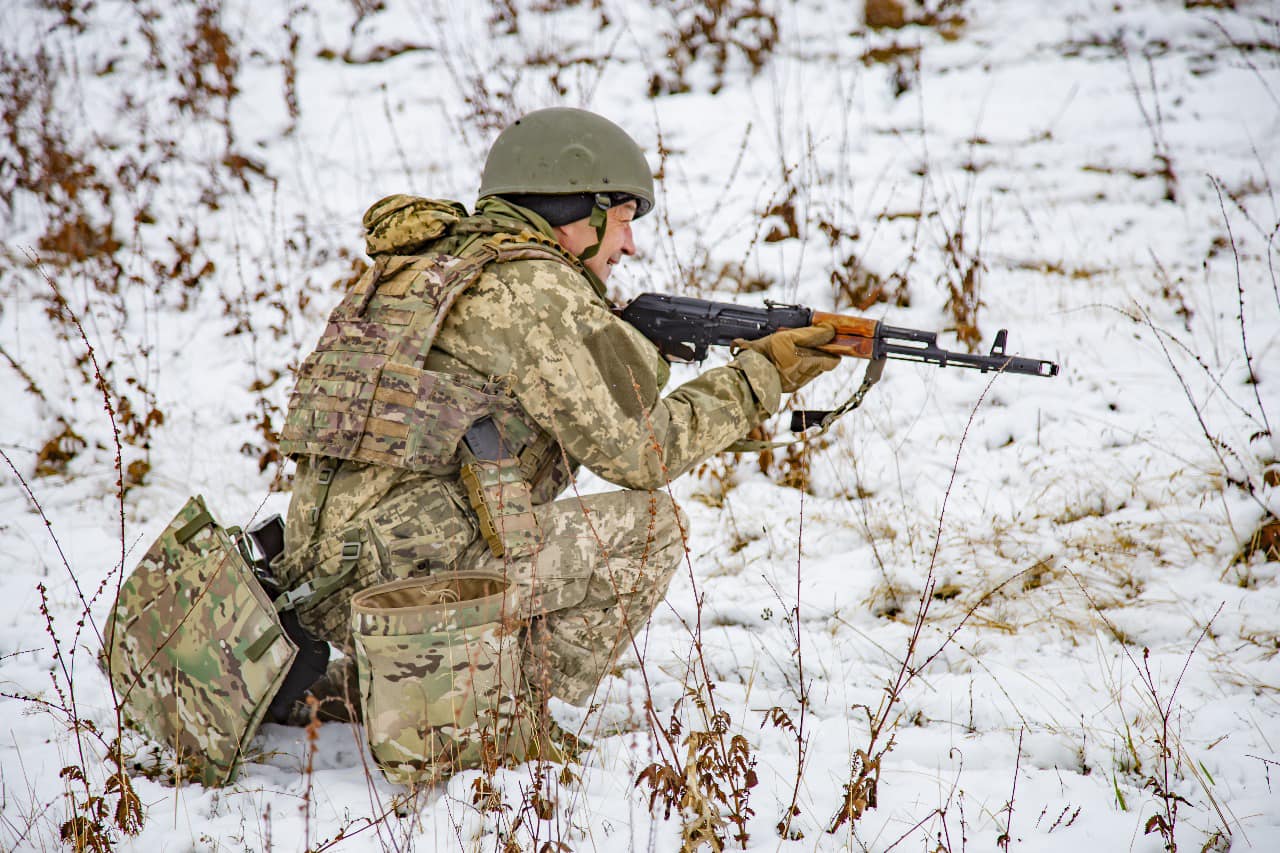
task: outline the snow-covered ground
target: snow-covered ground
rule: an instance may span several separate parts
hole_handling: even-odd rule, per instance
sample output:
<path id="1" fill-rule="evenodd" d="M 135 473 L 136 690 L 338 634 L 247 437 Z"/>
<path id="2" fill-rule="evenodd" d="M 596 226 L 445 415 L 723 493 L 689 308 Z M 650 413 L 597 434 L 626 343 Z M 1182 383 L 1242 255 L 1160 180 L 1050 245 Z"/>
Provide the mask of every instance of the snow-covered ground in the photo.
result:
<path id="1" fill-rule="evenodd" d="M 4 468 L 0 472 L 0 849 L 52 850 L 76 803 L 104 792 L 104 748 L 93 734 L 73 735 L 66 708 L 115 738 L 115 715 L 94 658 L 112 589 L 189 494 L 202 494 L 226 524 L 286 508 L 288 470 L 270 452 L 291 380 L 360 251 L 363 208 L 392 191 L 473 200 L 481 162 L 497 129 L 523 111 L 559 103 L 593 108 L 629 128 L 660 168 L 659 212 L 637 226 L 641 252 L 613 276 L 618 298 L 658 289 L 756 303 L 768 298 L 857 313 L 840 281 L 880 280 L 891 297 L 860 311 L 897 325 L 937 330 L 953 350 L 960 319 L 977 328 L 984 348 L 1007 326 L 1010 351 L 1061 362 L 1061 376 L 1045 380 L 891 363 L 865 404 L 804 455 L 779 451 L 767 475 L 752 455 L 716 461 L 671 486 L 693 521 L 688 560 L 635 655 L 601 686 L 597 711 L 559 706 L 560 721 L 598 735 L 578 766 L 501 770 L 492 781 L 504 805 L 479 811 L 475 770 L 411 799 L 373 772 L 359 728 L 327 724 L 317 734 L 267 724 L 237 782 L 219 790 L 133 778 L 146 821 L 120 848 L 145 851 L 305 849 L 678 849 L 693 806 L 665 812 L 636 777 L 662 758 L 688 761 L 684 739 L 720 711 L 724 743 L 740 734 L 758 780 L 748 797 L 747 849 L 1160 850 L 1171 809 L 1180 850 L 1280 849 L 1280 560 L 1236 555 L 1280 501 L 1280 63 L 1280 13 L 1271 2 L 929 0 L 909 7 L 925 23 L 867 30 L 860 4 L 812 0 L 404 2 L 14 2 L 0 7 L 1 151 L 0 347 Z M 876 804 L 828 833 L 862 751 L 881 760 Z M 129 489 L 116 498 L 115 439 L 85 346 L 50 284 L 79 318 L 113 399 Z M 851 363 L 803 392 L 803 406 L 826 407 L 855 388 L 861 366 Z M 66 258 L 110 218 L 114 245 L 79 263 Z M 909 676 L 872 742 L 868 727 L 901 671 Z M 680 721 L 670 743 L 645 720 L 649 701 L 664 726 Z M 976 314 L 948 309 L 949 286 L 977 305 Z M 150 746 L 127 731 L 124 745 L 147 763 Z M 807 491 L 781 484 L 808 466 Z M 85 766 L 87 785 L 59 772 Z M 787 838 L 776 831 L 794 801 Z"/>

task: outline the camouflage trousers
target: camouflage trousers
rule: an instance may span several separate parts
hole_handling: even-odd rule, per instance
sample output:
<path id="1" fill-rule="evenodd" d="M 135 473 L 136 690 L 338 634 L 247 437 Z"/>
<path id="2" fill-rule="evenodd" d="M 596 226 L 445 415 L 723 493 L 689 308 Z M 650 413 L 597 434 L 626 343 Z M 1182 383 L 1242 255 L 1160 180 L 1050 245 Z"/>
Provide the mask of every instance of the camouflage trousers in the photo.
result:
<path id="1" fill-rule="evenodd" d="M 495 558 L 482 539 L 471 545 L 459 563 L 459 568 L 499 571 L 513 582 L 520 596 L 521 617 L 529 619 L 522 638 L 523 671 L 529 686 L 537 695 L 558 697 L 573 704 L 583 704 L 620 655 L 630 648 L 664 595 L 684 555 L 683 531 L 687 530 L 686 518 L 667 494 L 649 491 L 622 491 L 563 499 L 534 509 L 541 536 L 540 547 L 524 559 Z"/>
<path id="2" fill-rule="evenodd" d="M 336 661 L 314 692 L 341 696 L 353 684 L 349 605 L 352 594 L 376 583 L 430 575 L 441 571 L 480 570 L 499 573 L 510 582 L 512 593 L 504 618 L 521 626 L 522 675 L 536 696 L 554 696 L 575 704 L 583 703 L 649 620 L 684 555 L 685 515 L 665 493 L 633 490 L 566 498 L 534 507 L 539 541 L 530 555 L 496 558 L 478 532 L 459 485 L 446 479 L 421 477 L 382 467 L 345 463 L 322 477 L 306 459 L 299 465 L 288 523 L 289 548 L 280 575 L 286 588 L 341 576 L 341 583 L 316 603 L 300 607 L 303 623 L 314 633 L 341 649 L 348 657 Z M 343 566 L 343 543 L 362 542 L 358 558 Z"/>

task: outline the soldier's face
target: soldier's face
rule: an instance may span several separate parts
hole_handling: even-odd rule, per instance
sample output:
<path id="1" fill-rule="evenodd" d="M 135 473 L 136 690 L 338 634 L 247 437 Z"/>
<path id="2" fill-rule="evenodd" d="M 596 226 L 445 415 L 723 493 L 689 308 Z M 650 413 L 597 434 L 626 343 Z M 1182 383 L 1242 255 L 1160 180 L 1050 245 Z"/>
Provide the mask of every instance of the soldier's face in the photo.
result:
<path id="1" fill-rule="evenodd" d="M 633 238 L 631 224 L 636 212 L 637 204 L 634 200 L 608 209 L 606 230 L 600 247 L 595 254 L 584 263 L 602 282 L 606 281 L 615 265 L 625 256 L 636 255 L 636 247 Z M 596 242 L 596 231 L 585 218 L 554 229 L 559 242 L 568 251 L 577 255 Z"/>

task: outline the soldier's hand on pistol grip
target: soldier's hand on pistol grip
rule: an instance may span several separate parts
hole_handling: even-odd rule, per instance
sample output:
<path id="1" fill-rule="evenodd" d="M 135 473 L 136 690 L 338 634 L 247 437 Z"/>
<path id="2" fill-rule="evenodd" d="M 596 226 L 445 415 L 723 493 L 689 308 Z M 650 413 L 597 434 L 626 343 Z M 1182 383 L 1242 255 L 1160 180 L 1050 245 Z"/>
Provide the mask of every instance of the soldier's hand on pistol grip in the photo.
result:
<path id="1" fill-rule="evenodd" d="M 813 348 L 830 342 L 835 337 L 835 328 L 829 325 L 814 325 L 806 327 L 782 330 L 755 340 L 737 339 L 733 341 L 733 351 L 752 350 L 768 358 L 780 375 L 782 392 L 789 393 L 796 391 L 821 374 L 834 368 L 840 363 L 841 358 Z"/>

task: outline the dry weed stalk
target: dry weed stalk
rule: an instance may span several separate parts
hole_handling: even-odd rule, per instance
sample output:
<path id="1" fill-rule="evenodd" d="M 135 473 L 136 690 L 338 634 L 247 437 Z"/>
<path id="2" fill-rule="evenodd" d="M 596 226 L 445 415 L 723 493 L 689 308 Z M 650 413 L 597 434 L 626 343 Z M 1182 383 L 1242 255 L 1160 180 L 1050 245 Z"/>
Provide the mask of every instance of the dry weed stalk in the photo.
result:
<path id="1" fill-rule="evenodd" d="M 45 631 L 50 639 L 55 668 L 50 674 L 57 702 L 19 694 L 2 694 L 53 714 L 62 721 L 73 737 L 78 761 L 63 767 L 59 774 L 66 784 L 67 819 L 60 824 L 60 839 L 74 850 L 104 853 L 114 849 L 118 835 L 132 836 L 140 833 L 145 819 L 142 804 L 126 771 L 122 740 L 124 725 L 121 699 L 108 679 L 114 713 L 115 736 L 110 736 L 93 721 L 80 714 L 73 675 L 81 634 L 87 624 L 92 630 L 99 644 L 113 642 L 111 637 L 104 638 L 93 617 L 92 606 L 114 580 L 117 594 L 123 579 L 123 568 L 126 555 L 123 450 L 112 390 L 97 361 L 97 357 L 78 316 L 68 307 L 56 282 L 41 267 L 40 272 L 69 317 L 86 351 L 84 358 L 91 366 L 96 386 L 101 395 L 114 440 L 115 493 L 118 519 L 119 562 L 87 598 L 49 519 L 26 478 L 2 449 L 0 454 L 44 524 L 81 605 L 71 641 L 64 644 L 58 633 L 45 584 L 37 585 Z M 99 792 L 92 780 L 95 775 L 86 743 L 86 736 L 97 742 L 103 751 L 102 761 L 111 766 Z"/>
<path id="2" fill-rule="evenodd" d="M 962 208 L 956 228 L 948 232 L 943 243 L 943 254 L 947 263 L 942 278 L 949 294 L 945 306 L 951 316 L 957 336 L 970 352 L 977 352 L 982 340 L 982 334 L 978 325 L 978 312 L 983 303 L 979 297 L 981 277 L 984 267 L 979 249 L 968 250 L 965 246 L 964 221 L 965 208 Z"/>
<path id="3" fill-rule="evenodd" d="M 744 849 L 749 837 L 746 824 L 755 811 L 749 805 L 750 792 L 758 783 L 750 744 L 742 734 L 731 734 L 732 718 L 717 702 L 714 682 L 706 662 L 702 636 L 702 618 L 704 594 L 700 593 L 688 546 L 688 535 L 682 516 L 676 515 L 685 563 L 695 598 L 694 624 L 681 620 L 693 643 L 692 665 L 688 671 L 683 695 L 674 705 L 665 726 L 654 707 L 652 690 L 644 667 L 644 654 L 637 641 L 638 629 L 624 620 L 630 644 L 640 658 L 642 679 L 646 695 L 645 710 L 659 750 L 658 758 L 639 773 L 634 784 L 649 787 L 651 811 L 661 799 L 666 819 L 675 808 L 682 817 L 682 850 L 693 851 L 705 844 L 718 851 L 724 848 L 727 824 L 733 824 L 733 837 Z M 684 728 L 679 713 L 686 700 L 698 710 L 704 728 L 690 730 L 684 738 L 685 756 L 682 762 L 678 745 Z M 660 461 L 664 455 L 651 419 L 646 414 L 646 424 L 654 453 Z M 670 486 L 670 473 L 661 462 L 667 497 L 674 501 Z M 633 389 L 643 407 L 642 387 L 632 374 Z"/>
<path id="4" fill-rule="evenodd" d="M 1017 787 L 1018 776 L 1022 751 L 1023 736 L 1025 729 L 1020 729 L 1017 744 L 1015 765 L 1013 773 L 1013 779 L 1010 796 L 1002 810 L 1006 817 L 1005 824 L 995 842 L 999 848 L 1007 853 L 1012 842 L 1012 823 Z"/>
<path id="5" fill-rule="evenodd" d="M 1196 417 L 1201 433 L 1213 454 L 1225 483 L 1249 498 L 1259 511 L 1260 518 L 1253 532 L 1235 536 L 1241 544 L 1230 565 L 1245 565 L 1253 553 L 1280 554 L 1280 513 L 1274 503 L 1275 488 L 1280 482 L 1280 460 L 1275 457 L 1274 432 L 1268 407 L 1261 393 L 1262 380 L 1249 337 L 1248 306 L 1239 251 L 1226 207 L 1224 186 L 1216 176 L 1209 176 L 1216 193 L 1234 264 L 1237 304 L 1236 321 L 1239 333 L 1240 351 L 1246 374 L 1244 383 L 1250 390 L 1251 404 L 1239 402 L 1224 386 L 1219 374 L 1193 346 L 1158 325 L 1145 308 L 1137 307 L 1136 313 L 1120 312 L 1149 329 Z M 1231 423 L 1215 419 L 1206 403 L 1198 400 L 1187 377 L 1177 364 L 1169 343 L 1191 359 L 1218 396 L 1237 414 L 1243 417 L 1248 434 L 1241 439 L 1230 438 Z M 1259 227 L 1260 234 L 1266 237 L 1271 285 L 1277 295 L 1276 308 L 1280 312 L 1280 286 L 1271 260 L 1273 240 L 1280 228 L 1279 222 L 1270 234 Z M 1223 502 L 1227 523 L 1234 529 L 1230 511 Z M 1249 583 L 1247 576 L 1241 576 L 1241 584 Z"/>
<path id="6" fill-rule="evenodd" d="M 692 663 L 683 696 L 674 705 L 665 726 L 657 716 L 651 697 L 645 702 L 652 729 L 667 750 L 637 775 L 636 785 L 645 784 L 650 792 L 650 810 L 660 801 L 664 807 L 664 817 L 669 818 L 674 808 L 682 815 L 683 850 L 692 851 L 705 843 L 715 850 L 723 850 L 729 823 L 733 825 L 733 839 L 745 848 L 749 835 L 746 824 L 755 811 L 749 805 L 750 792 L 758 783 L 751 746 L 742 734 L 731 734 L 733 720 L 727 711 L 719 707 L 714 694 L 715 686 L 705 660 L 702 633 L 703 594 L 699 593 L 690 568 L 695 597 L 695 617 L 692 625 L 683 623 L 693 642 Z M 704 728 L 690 730 L 683 738 L 686 758 L 679 760 L 676 746 L 685 730 L 679 713 L 687 701 L 697 709 Z"/>
<path id="7" fill-rule="evenodd" d="M 1174 727 L 1176 697 L 1196 652 L 1226 604 L 1221 604 L 1203 626 L 1185 657 L 1181 668 L 1167 696 L 1162 696 L 1160 686 L 1150 667 L 1150 648 L 1143 646 L 1141 663 L 1132 655 L 1128 638 L 1105 614 L 1078 575 L 1070 571 L 1071 576 L 1100 620 L 1119 645 L 1141 682 L 1145 698 L 1149 701 L 1158 721 L 1158 729 L 1151 735 L 1156 748 L 1156 769 L 1143 780 L 1143 789 L 1151 791 L 1158 810 L 1148 818 L 1144 825 L 1144 835 L 1159 834 L 1167 853 L 1177 853 L 1176 832 L 1180 805 L 1193 805 L 1173 788 L 1173 783 L 1182 776 L 1183 749 Z M 1218 833 L 1232 834 L 1230 823 L 1206 785 L 1205 791 L 1223 823 Z M 1196 781 L 1205 784 L 1192 765 L 1191 772 Z"/>
<path id="8" fill-rule="evenodd" d="M 1116 46 L 1124 60 L 1132 93 L 1151 137 L 1153 154 L 1156 165 L 1154 172 L 1164 183 L 1164 201 L 1176 203 L 1178 199 L 1177 187 L 1179 183 L 1173 165 L 1170 150 L 1164 137 L 1163 120 L 1153 62 L 1150 54 L 1144 48 L 1143 57 L 1146 64 L 1148 80 L 1151 91 L 1151 106 L 1149 110 L 1142 96 L 1127 46 L 1121 36 L 1117 36 Z"/>
<path id="9" fill-rule="evenodd" d="M 910 296 L 906 277 L 898 272 L 884 277 L 865 266 L 857 252 L 851 250 L 838 264 L 834 265 L 830 277 L 833 293 L 833 311 L 847 306 L 857 311 L 865 311 L 879 304 L 891 304 L 902 309 L 910 306 Z M 834 252 L 844 243 L 856 239 L 857 233 L 848 233 L 824 217 L 818 224 L 818 229 L 827 236 Z"/>
<path id="10" fill-rule="evenodd" d="M 665 68 L 650 77 L 648 93 L 650 97 L 687 92 L 692 88 L 687 75 L 703 59 L 709 60 L 712 80 L 709 90 L 714 95 L 723 87 L 730 60 L 736 53 L 745 59 L 752 74 L 762 70 L 779 41 L 779 24 L 777 16 L 762 0 L 679 0 L 664 7 L 671 17 L 671 28 L 663 34 L 667 45 Z"/>
<path id="11" fill-rule="evenodd" d="M 1026 570 L 1018 572 L 986 592 L 966 611 L 934 650 L 917 664 L 919 647 L 931 605 L 935 597 L 936 579 L 935 572 L 945 521 L 947 505 L 957 476 L 960 459 L 971 427 L 978 411 L 999 374 L 995 373 L 987 384 L 971 411 L 960 439 L 941 507 L 932 553 L 905 650 L 898 668 L 884 687 L 879 704 L 874 710 L 868 705 L 854 705 L 853 710 L 862 710 L 868 718 L 867 747 L 856 749 L 851 758 L 849 780 L 843 784 L 842 803 L 828 824 L 827 832 L 834 834 L 846 823 L 855 825 L 865 812 L 876 807 L 883 759 L 895 746 L 899 719 L 894 710 L 902 701 L 906 688 L 948 647 L 975 612 L 1006 585 L 1025 574 Z"/>
<path id="12" fill-rule="evenodd" d="M 809 685 L 806 681 L 801 628 L 801 569 L 804 523 L 805 489 L 800 491 L 799 516 L 796 547 L 794 603 L 788 608 L 781 594 L 775 589 L 775 596 L 786 612 L 783 621 L 790 629 L 791 656 L 796 662 L 796 699 L 798 714 L 796 720 L 780 706 L 769 707 L 761 723 L 761 729 L 767 724 L 791 735 L 795 742 L 796 753 L 793 783 L 789 801 L 774 828 L 779 837 L 786 840 L 801 840 L 804 836 L 803 831 L 793 825 L 793 820 L 800 815 L 799 796 L 808 754 L 809 741 L 805 729 L 810 702 Z M 808 467 L 809 445 L 804 443 L 805 471 Z"/>
<path id="13" fill-rule="evenodd" d="M 951 318 L 957 336 L 970 352 L 977 352 L 982 340 L 978 316 L 983 303 L 980 297 L 982 277 L 986 270 L 981 251 L 983 228 L 980 207 L 974 214 L 978 225 L 970 227 L 970 217 L 977 180 L 975 169 L 967 169 L 963 198 L 959 199 L 953 220 L 948 222 L 947 209 L 950 193 L 939 193 L 934 183 L 926 138 L 921 175 L 925 183 L 933 187 L 933 194 L 938 200 L 937 221 L 941 228 L 939 247 L 944 264 L 937 280 L 947 292 L 945 308 Z M 972 160 L 972 142 L 970 148 L 970 164 Z"/>

